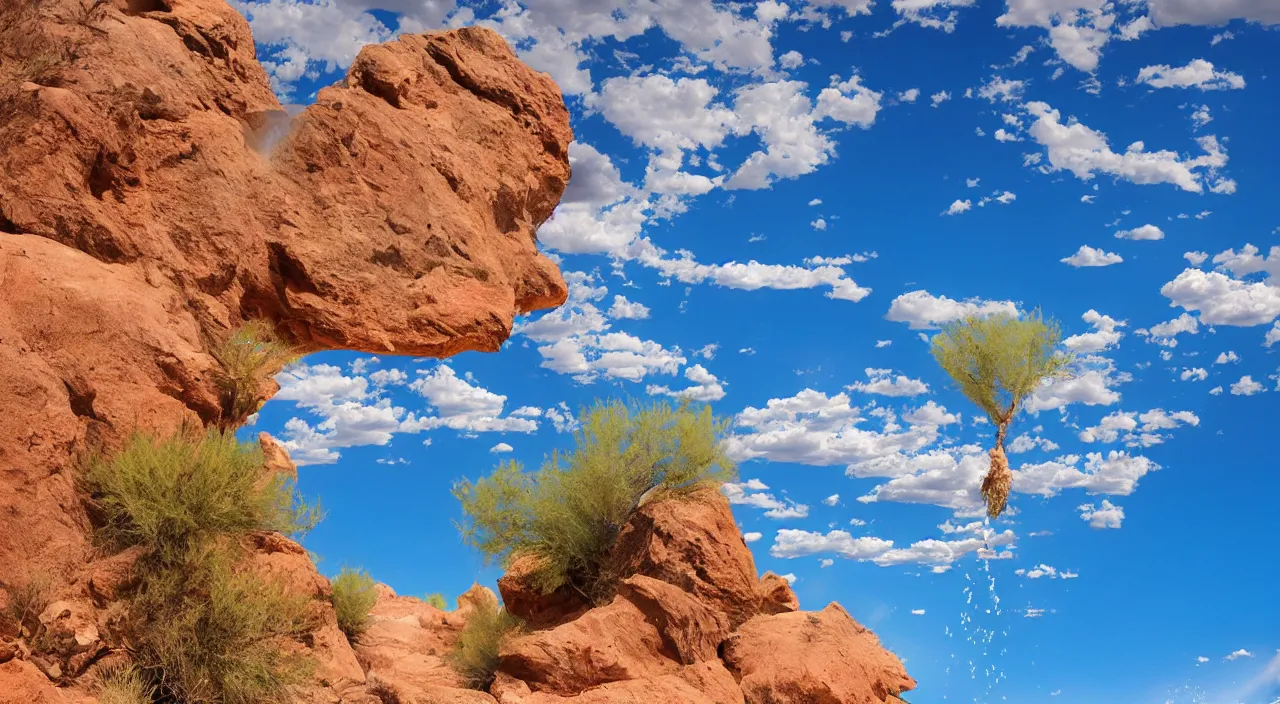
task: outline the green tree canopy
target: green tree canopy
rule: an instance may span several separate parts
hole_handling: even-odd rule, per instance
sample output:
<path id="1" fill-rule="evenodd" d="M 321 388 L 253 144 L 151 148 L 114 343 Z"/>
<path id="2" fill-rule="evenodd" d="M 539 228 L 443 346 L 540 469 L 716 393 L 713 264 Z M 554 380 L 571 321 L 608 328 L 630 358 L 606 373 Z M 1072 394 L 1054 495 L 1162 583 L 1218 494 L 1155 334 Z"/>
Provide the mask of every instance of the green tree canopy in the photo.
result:
<path id="1" fill-rule="evenodd" d="M 580 414 L 581 428 L 575 432 L 576 447 L 569 453 L 554 452 L 536 472 L 527 472 L 518 461 L 504 462 L 489 477 L 473 482 L 463 479 L 452 491 L 462 504 L 464 519 L 460 526 L 464 539 L 490 559 L 506 560 L 517 555 L 534 555 L 540 564 L 532 576 L 536 586 L 548 592 L 567 583 L 591 599 L 605 598 L 612 585 L 602 571 L 619 531 L 643 500 L 686 493 L 703 486 L 714 486 L 735 476 L 735 464 L 724 455 L 720 443 L 728 424 L 714 417 L 710 409 L 663 403 L 646 406 L 613 401 L 596 403 Z"/>
<path id="2" fill-rule="evenodd" d="M 1073 357 L 1059 348 L 1062 336 L 1060 325 L 1035 311 L 1021 317 L 1006 314 L 987 316 L 971 315 L 947 325 L 932 340 L 932 354 L 966 397 L 982 410 L 997 428 L 996 445 L 991 451 L 992 465 L 983 483 L 982 491 L 992 518 L 1000 515 L 1006 504 L 1012 477 L 1004 451 L 1004 442 L 1010 423 L 1025 401 L 1045 379 L 1062 377 L 1068 373 Z"/>

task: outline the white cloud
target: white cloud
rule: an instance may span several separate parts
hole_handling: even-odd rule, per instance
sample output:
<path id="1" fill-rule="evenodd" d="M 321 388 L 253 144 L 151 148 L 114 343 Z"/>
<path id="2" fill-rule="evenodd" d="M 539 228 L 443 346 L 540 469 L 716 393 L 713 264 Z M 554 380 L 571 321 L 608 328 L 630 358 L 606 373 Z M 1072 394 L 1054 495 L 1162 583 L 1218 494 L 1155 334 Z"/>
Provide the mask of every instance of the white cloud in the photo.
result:
<path id="1" fill-rule="evenodd" d="M 1138 333 L 1149 337 L 1151 341 L 1164 346 L 1171 347 L 1177 347 L 1177 334 L 1197 334 L 1199 330 L 1199 322 L 1194 316 L 1184 313 L 1171 320 L 1156 324 L 1145 330 L 1139 328 Z"/>
<path id="2" fill-rule="evenodd" d="M 825 231 L 827 228 L 827 224 L 824 218 L 819 217 L 810 223 L 811 228 L 817 231 Z"/>
<path id="3" fill-rule="evenodd" d="M 955 200 L 943 214 L 946 215 L 955 215 L 969 211 L 972 207 L 972 201 L 967 199 L 963 200 Z"/>
<path id="4" fill-rule="evenodd" d="M 1270 348 L 1278 342 L 1280 342 L 1280 321 L 1276 321 L 1273 325 L 1271 329 L 1267 331 L 1263 341 L 1264 346 Z"/>
<path id="5" fill-rule="evenodd" d="M 903 414 L 903 419 L 910 424 L 922 426 L 928 425 L 943 426 L 960 422 L 960 415 L 948 413 L 945 407 L 939 405 L 930 399 L 925 405 L 911 410 Z"/>
<path id="6" fill-rule="evenodd" d="M 1168 65 L 1155 65 L 1144 67 L 1139 72 L 1135 82 L 1149 85 L 1155 88 L 1196 88 L 1203 91 L 1208 90 L 1243 89 L 1246 83 L 1243 77 L 1233 72 L 1215 69 L 1214 64 L 1204 59 L 1195 59 L 1183 67 L 1172 67 Z"/>
<path id="7" fill-rule="evenodd" d="M 824 505 L 832 507 L 838 505 L 840 498 L 839 494 L 834 494 L 822 500 L 822 502 Z"/>
<path id="8" fill-rule="evenodd" d="M 977 92 L 978 96 L 993 103 L 998 101 L 1005 102 L 1012 102 L 1021 100 L 1025 86 L 1025 82 L 1020 80 L 1011 80 L 993 75 Z"/>
<path id="9" fill-rule="evenodd" d="M 786 498 L 779 500 L 772 494 L 759 491 L 752 492 L 755 487 L 768 488 L 760 483 L 753 484 L 750 480 L 743 483 L 726 483 L 721 486 L 721 490 L 732 505 L 744 505 L 765 510 L 764 517 L 779 519 L 802 518 L 808 515 L 809 507 Z"/>
<path id="10" fill-rule="evenodd" d="M 1193 159 L 1184 159 L 1176 152 L 1165 150 L 1148 153 L 1143 142 L 1133 142 L 1122 154 L 1112 151 L 1105 135 L 1079 122 L 1061 123 L 1061 114 L 1046 103 L 1034 101 L 1023 106 L 1036 119 L 1027 130 L 1035 141 L 1046 148 L 1050 171 L 1067 170 L 1081 180 L 1090 180 L 1098 173 L 1108 174 L 1139 184 L 1169 183 L 1187 191 L 1202 193 L 1207 176 L 1199 172 L 1204 169 L 1212 175 L 1213 170 L 1225 166 L 1228 158 L 1215 138 L 1208 136 L 1197 140 L 1206 153 Z"/>
<path id="11" fill-rule="evenodd" d="M 852 406 L 848 395 L 842 393 L 831 396 L 807 388 L 792 397 L 769 400 L 765 408 L 747 407 L 734 418 L 738 431 L 724 440 L 725 452 L 739 463 L 754 458 L 819 466 L 844 465 L 884 457 L 900 451 L 914 451 L 933 443 L 938 438 L 938 427 L 934 425 L 912 426 L 905 430 L 889 425 L 881 432 L 857 427 L 866 420 L 860 409 Z"/>
<path id="12" fill-rule="evenodd" d="M 1084 72 L 1093 72 L 1097 67 L 1103 47 L 1111 37 L 1111 28 L 1115 18 L 1112 6 L 1104 0 L 1007 0 L 1007 11 L 997 18 L 997 26 L 1038 27 L 1048 30 L 1049 42 L 1061 60 Z"/>
<path id="13" fill-rule="evenodd" d="M 929 392 L 929 386 L 922 381 L 910 378 L 904 375 L 892 376 L 892 370 L 884 369 L 866 368 L 864 371 L 870 380 L 866 382 L 856 382 L 844 388 L 853 391 L 895 397 L 913 397 Z"/>
<path id="14" fill-rule="evenodd" d="M 1026 464 L 1014 470 L 1013 491 L 1049 497 L 1055 496 L 1063 489 L 1080 488 L 1091 494 L 1102 494 L 1126 496 L 1132 493 L 1141 478 L 1149 473 L 1161 469 L 1159 465 L 1145 457 L 1130 455 L 1126 452 L 1112 450 L 1107 454 L 1088 452 L 1083 472 L 1074 465 L 1080 458 L 1072 456 L 1037 464 Z"/>
<path id="15" fill-rule="evenodd" d="M 498 443 L 490 448 L 489 453 L 511 453 L 514 449 L 512 446 L 506 443 Z"/>
<path id="16" fill-rule="evenodd" d="M 1060 409 L 1068 405 L 1080 403 L 1090 406 L 1111 405 L 1120 400 L 1120 394 L 1111 388 L 1125 377 L 1115 375 L 1112 363 L 1104 358 L 1086 356 L 1079 360 L 1079 368 L 1074 376 L 1055 379 L 1040 386 L 1027 401 L 1024 406 L 1027 411 L 1036 414 L 1042 411 Z"/>
<path id="17" fill-rule="evenodd" d="M 882 348 L 887 347 L 892 345 L 892 340 L 876 340 L 876 348 Z"/>
<path id="18" fill-rule="evenodd" d="M 1190 411 L 1167 412 L 1159 408 L 1142 413 L 1117 411 L 1102 418 L 1097 426 L 1085 428 L 1077 435 L 1081 441 L 1087 443 L 1099 442 L 1112 443 L 1121 440 L 1130 447 L 1148 447 L 1164 442 L 1167 438 L 1168 432 L 1184 425 L 1199 426 L 1200 418 Z"/>
<path id="19" fill-rule="evenodd" d="M 285 423 L 282 444 L 299 465 L 335 463 L 340 457 L 339 450 L 350 447 L 389 444 L 396 433 L 415 433 L 436 428 L 447 427 L 469 433 L 492 431 L 532 432 L 538 428 L 537 422 L 526 418 L 499 417 L 506 398 L 470 384 L 454 375 L 450 367 L 442 365 L 430 374 L 440 382 L 431 385 L 429 399 L 439 415 L 422 416 L 395 405 L 382 395 L 387 384 L 371 386 L 364 376 L 345 376 L 337 366 L 296 364 L 282 371 L 276 378 L 281 387 L 275 401 L 291 401 L 320 420 L 314 425 L 296 416 Z M 422 382 L 420 377 L 410 388 Z"/>
<path id="20" fill-rule="evenodd" d="M 1121 230 L 1115 233 L 1115 238 L 1134 240 L 1160 240 L 1164 238 L 1164 232 L 1157 226 L 1149 224 L 1128 230 Z"/>
<path id="21" fill-rule="evenodd" d="M 645 319 L 649 317 L 650 313 L 650 309 L 646 306 L 638 302 L 630 301 L 625 297 L 621 295 L 615 295 L 613 303 L 608 312 L 609 317 L 624 319 Z"/>
<path id="22" fill-rule="evenodd" d="M 763 537 L 762 533 L 758 532 L 748 532 L 743 534 L 744 541 L 747 543 L 751 543 L 755 542 L 759 540 Z"/>
<path id="23" fill-rule="evenodd" d="M 1027 434 L 1023 434 L 1018 436 L 1009 444 L 1007 449 L 1010 454 L 1018 454 L 1034 450 L 1038 448 L 1045 452 L 1052 452 L 1059 449 L 1059 445 L 1048 439 Z"/>
<path id="24" fill-rule="evenodd" d="M 909 103 L 915 103 L 921 92 L 918 88 L 911 88 L 898 94 L 899 101 Z"/>
<path id="25" fill-rule="evenodd" d="M 1256 656 L 1252 652 L 1242 648 L 1231 653 L 1224 657 L 1224 661 L 1232 661 L 1241 658 L 1251 658 Z"/>
<path id="26" fill-rule="evenodd" d="M 950 100 L 952 96 L 950 92 L 944 90 L 931 95 L 931 105 L 935 108 L 945 101 Z"/>
<path id="27" fill-rule="evenodd" d="M 1180 375 L 1180 379 L 1183 381 L 1203 381 L 1207 379 L 1208 373 L 1204 368 L 1184 368 Z"/>
<path id="28" fill-rule="evenodd" d="M 1280 8 L 1269 0 L 1148 0 L 1148 7 L 1155 22 L 1161 26 L 1170 26 L 1183 24 L 1213 26 L 1222 25 L 1234 19 L 1240 19 L 1267 24 L 1280 24 Z"/>
<path id="29" fill-rule="evenodd" d="M 1219 272 L 1206 272 L 1199 269 L 1187 269 L 1161 288 L 1161 294 L 1170 299 L 1171 304 L 1192 311 L 1199 311 L 1199 321 L 1212 325 L 1255 326 L 1269 323 L 1280 315 L 1280 288 L 1260 282 L 1250 283 L 1235 279 Z"/>
<path id="30" fill-rule="evenodd" d="M 1087 521 L 1093 529 L 1103 529 L 1107 528 L 1116 529 L 1121 528 L 1124 517 L 1124 512 L 1122 507 L 1115 505 L 1104 499 L 1098 508 L 1093 503 L 1081 505 L 1076 509 L 1080 511 L 1081 519 Z"/>
<path id="31" fill-rule="evenodd" d="M 925 609 L 913 609 L 910 614 L 921 616 L 925 615 L 926 611 Z"/>
<path id="32" fill-rule="evenodd" d="M 1074 267 L 1102 267 L 1122 263 L 1124 258 L 1119 255 L 1085 245 L 1082 245 L 1076 253 L 1059 261 Z"/>
<path id="33" fill-rule="evenodd" d="M 944 296 L 935 296 L 922 289 L 900 295 L 893 300 L 885 317 L 889 321 L 908 323 L 911 329 L 928 329 L 972 315 L 987 316 L 997 314 L 1018 315 L 1017 305 L 1010 301 L 988 301 L 975 298 L 957 301 Z"/>
<path id="34" fill-rule="evenodd" d="M 673 391 L 666 386 L 658 385 L 649 385 L 646 390 L 650 395 L 667 395 L 678 399 L 699 402 L 711 402 L 721 400 L 725 395 L 723 385 L 716 376 L 712 374 L 699 363 L 686 368 L 684 376 L 695 385 L 679 390 Z"/>
<path id="35" fill-rule="evenodd" d="M 1124 334 L 1115 329 L 1127 325 L 1126 321 L 1118 321 L 1091 308 L 1081 317 L 1084 321 L 1090 324 L 1095 328 L 1094 332 L 1080 334 L 1071 336 L 1063 340 L 1063 345 L 1074 352 L 1082 354 L 1091 354 L 1112 349 L 1118 345 Z"/>
<path id="36" fill-rule="evenodd" d="M 1213 364 L 1218 365 L 1232 363 L 1239 361 L 1238 355 L 1233 351 L 1228 350 L 1219 354 Z"/>
<path id="37" fill-rule="evenodd" d="M 1238 381 L 1230 385 L 1230 394 L 1235 395 L 1251 396 L 1266 390 L 1262 384 L 1253 380 L 1251 376 L 1247 375 L 1241 377 Z"/>

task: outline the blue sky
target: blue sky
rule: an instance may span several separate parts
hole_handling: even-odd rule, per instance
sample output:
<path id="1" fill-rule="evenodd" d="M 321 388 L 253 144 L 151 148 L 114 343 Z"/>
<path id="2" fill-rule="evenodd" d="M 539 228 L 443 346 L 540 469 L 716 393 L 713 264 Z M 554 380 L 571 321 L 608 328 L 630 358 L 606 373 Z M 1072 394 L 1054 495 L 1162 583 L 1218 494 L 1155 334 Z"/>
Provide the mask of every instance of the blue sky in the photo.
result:
<path id="1" fill-rule="evenodd" d="M 307 540 L 328 573 L 357 564 L 402 593 L 457 592 L 499 576 L 457 538 L 451 483 L 512 457 L 534 466 L 550 449 L 569 446 L 573 412 L 596 397 L 691 397 L 736 420 L 728 448 L 740 461 L 741 483 L 726 488 L 761 569 L 791 576 L 804 609 L 838 600 L 904 659 L 920 685 L 911 702 L 1275 703 L 1280 700 L 1280 608 L 1275 597 L 1277 464 L 1271 438 L 1280 398 L 1280 268 L 1275 77 L 1280 61 L 1280 4 L 1272 0 L 811 0 L 808 4 L 545 0 L 455 6 L 447 0 L 241 1 L 282 101 L 307 104 L 318 87 L 338 80 L 360 46 L 405 32 L 478 22 L 496 29 L 563 87 L 574 117 L 573 183 L 539 237 L 571 281 L 566 307 L 522 320 L 500 354 L 464 354 L 446 361 L 322 353 L 281 375 L 283 390 L 252 427 L 283 439 L 300 462 L 303 491 L 323 498 L 329 517 Z M 977 489 L 992 433 L 931 360 L 927 340 L 940 323 L 967 313 L 1036 309 L 1060 320 L 1080 361 L 1075 379 L 1040 389 L 1014 424 L 1010 449 L 1016 476 L 1011 515 L 984 526 Z"/>

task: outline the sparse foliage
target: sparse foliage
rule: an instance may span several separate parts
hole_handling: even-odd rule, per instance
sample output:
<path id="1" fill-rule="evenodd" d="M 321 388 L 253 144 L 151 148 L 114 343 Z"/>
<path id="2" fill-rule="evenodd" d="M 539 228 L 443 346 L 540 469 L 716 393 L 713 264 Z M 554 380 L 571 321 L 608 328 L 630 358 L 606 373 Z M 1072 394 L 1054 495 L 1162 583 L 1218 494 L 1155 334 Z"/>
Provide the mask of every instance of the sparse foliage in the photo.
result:
<path id="1" fill-rule="evenodd" d="M 263 456 L 257 444 L 240 442 L 230 434 L 211 432 L 199 436 L 180 434 L 158 440 L 139 434 L 132 437 L 121 451 L 110 458 L 99 457 L 92 459 L 83 483 L 105 519 L 98 535 L 116 546 L 143 545 L 158 560 L 167 564 L 182 562 L 187 551 L 209 537 L 260 530 L 295 534 L 306 533 L 320 518 L 319 508 L 306 504 L 290 479 L 278 473 L 263 477 Z"/>
<path id="2" fill-rule="evenodd" d="M 465 539 L 490 559 L 506 560 L 518 554 L 538 557 L 539 568 L 531 575 L 535 585 L 548 593 L 566 583 L 594 601 L 606 599 L 613 586 L 604 566 L 619 531 L 643 500 L 684 494 L 705 486 L 715 486 L 735 475 L 735 464 L 726 457 L 719 443 L 728 425 L 714 417 L 709 408 L 695 409 L 686 404 L 676 407 L 663 403 L 642 407 L 616 401 L 598 402 L 581 414 L 581 428 L 575 432 L 576 445 L 572 453 L 553 453 L 537 472 L 526 472 L 520 462 L 501 463 L 491 475 L 474 483 L 466 479 L 454 486 L 453 494 L 461 501 L 465 521 L 459 526 Z"/>
<path id="3" fill-rule="evenodd" d="M 140 671 L 132 664 L 123 664 L 103 670 L 98 677 L 99 690 L 98 695 L 98 704 L 151 704 L 153 700 L 154 690 Z"/>
<path id="4" fill-rule="evenodd" d="M 448 610 L 446 598 L 440 593 L 427 594 L 424 600 L 428 605 L 445 612 Z"/>
<path id="5" fill-rule="evenodd" d="M 510 614 L 495 601 L 480 601 L 469 615 L 450 659 L 451 663 L 468 687 L 484 691 L 492 684 L 499 662 L 499 650 L 506 639 L 522 628 L 523 624 L 518 618 Z"/>
<path id="6" fill-rule="evenodd" d="M 265 399 L 260 390 L 264 381 L 298 358 L 297 351 L 281 339 L 267 322 L 260 320 L 251 320 L 235 330 L 226 341 L 213 349 L 212 354 L 223 367 L 218 381 L 222 394 L 222 417 L 220 425 L 224 428 L 235 428 L 243 424 L 247 418 L 258 410 Z"/>
<path id="7" fill-rule="evenodd" d="M 306 532 L 319 518 L 319 512 L 301 499 L 291 480 L 278 473 L 264 474 L 262 453 L 256 445 L 238 442 L 231 434 L 212 432 L 204 434 L 180 433 L 162 440 L 135 434 L 115 456 L 91 458 L 82 483 L 99 520 L 99 540 L 112 547 L 143 546 L 144 553 L 133 565 L 137 584 L 129 596 L 129 617 L 124 626 L 144 684 L 154 688 L 161 701 L 185 704 L 267 704 L 286 701 L 287 687 L 305 677 L 311 663 L 302 650 L 286 644 L 312 628 L 309 598 L 263 578 L 244 566 L 241 538 L 254 531 Z"/>
<path id="8" fill-rule="evenodd" d="M 302 681 L 311 671 L 312 663 L 299 649 L 286 647 L 286 640 L 299 638 L 312 628 L 309 598 L 248 571 L 236 571 L 234 553 L 211 547 L 194 551 L 185 565 L 148 569 L 133 602 L 138 662 L 163 694 L 182 704 L 250 704 L 288 702 L 287 686 Z"/>
<path id="9" fill-rule="evenodd" d="M 1061 330 L 1057 323 L 1044 317 L 1037 311 L 1021 317 L 1004 314 L 985 317 L 973 315 L 947 325 L 932 340 L 933 356 L 966 396 L 984 412 L 997 429 L 996 442 L 991 451 L 991 466 L 983 482 L 982 491 L 989 515 L 997 518 L 1005 508 L 1012 481 L 1004 446 L 1009 425 L 1024 402 L 1045 379 L 1063 377 L 1067 372 L 1073 358 L 1059 348 Z"/>
<path id="10" fill-rule="evenodd" d="M 371 610 L 377 601 L 376 583 L 364 570 L 352 569 L 344 567 L 331 583 L 333 604 L 339 627 L 353 641 L 367 629 Z"/>
<path id="11" fill-rule="evenodd" d="M 32 573 L 21 581 L 9 584 L 4 586 L 8 599 L 6 614 L 9 619 L 18 626 L 19 631 L 26 627 L 33 633 L 38 625 L 37 619 L 50 602 L 52 583 L 50 576 L 44 573 Z"/>

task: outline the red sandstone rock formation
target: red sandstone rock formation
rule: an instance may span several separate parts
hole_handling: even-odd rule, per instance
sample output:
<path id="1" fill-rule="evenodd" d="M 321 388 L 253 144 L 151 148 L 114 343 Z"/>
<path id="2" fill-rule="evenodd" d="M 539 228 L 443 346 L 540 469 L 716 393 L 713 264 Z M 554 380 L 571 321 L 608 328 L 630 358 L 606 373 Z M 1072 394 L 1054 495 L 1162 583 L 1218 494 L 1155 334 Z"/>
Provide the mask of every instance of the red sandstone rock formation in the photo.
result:
<path id="1" fill-rule="evenodd" d="M 544 608 L 530 592 L 521 590 L 513 602 L 507 588 L 521 583 L 505 578 L 499 583 L 509 608 L 517 602 L 527 614 L 568 613 L 550 626 L 514 639 L 504 647 L 498 678 L 491 690 L 500 704 L 605 704 L 671 702 L 706 704 L 862 704 L 896 702 L 897 695 L 916 686 L 896 656 L 882 649 L 877 638 L 834 603 L 817 613 L 801 612 L 788 582 L 770 572 L 758 579 L 753 559 L 732 516 L 728 501 L 717 492 L 704 492 L 689 499 L 660 501 L 642 506 L 623 529 L 613 557 L 621 581 L 615 597 L 609 604 L 585 610 L 564 610 L 564 595 L 557 592 L 544 597 L 552 606 Z"/>
<path id="2" fill-rule="evenodd" d="M 12 599 L 7 589 L 38 573 L 51 577 L 48 607 L 17 624 L 0 621 L 0 704 L 94 703 L 93 673 L 121 653 L 112 631 L 138 552 L 96 555 L 75 484 L 82 452 L 116 447 L 134 430 L 165 434 L 185 423 L 215 424 L 223 414 L 211 349 L 246 318 L 266 318 L 303 350 L 342 349 L 435 356 L 499 348 L 518 312 L 559 305 L 567 291 L 557 269 L 537 252 L 534 232 L 555 207 L 568 179 L 569 117 L 555 83 L 521 64 L 497 34 L 478 28 L 410 37 L 363 50 L 343 83 L 320 91 L 315 104 L 293 119 L 284 114 L 257 59 L 247 23 L 221 0 L 0 0 L 0 443 L 0 610 Z M 541 595 L 524 584 L 519 561 L 500 585 L 509 609 L 528 618 L 534 630 L 508 644 L 492 693 L 464 690 L 446 660 L 474 604 L 497 597 L 477 586 L 449 614 L 382 587 L 367 633 L 353 646 L 336 626 L 328 586 L 299 545 L 276 534 L 250 535 L 251 567 L 311 597 L 317 625 L 304 642 L 316 662 L 316 679 L 293 693 L 297 703 L 609 704 L 886 701 L 912 684 L 898 661 L 837 606 L 803 615 L 785 579 L 758 573 L 722 496 L 709 493 L 692 501 L 646 504 L 628 523 L 615 550 L 613 570 L 622 580 L 612 603 L 593 608 L 572 594 Z M 283 448 L 262 436 L 267 471 L 296 472 Z"/>

